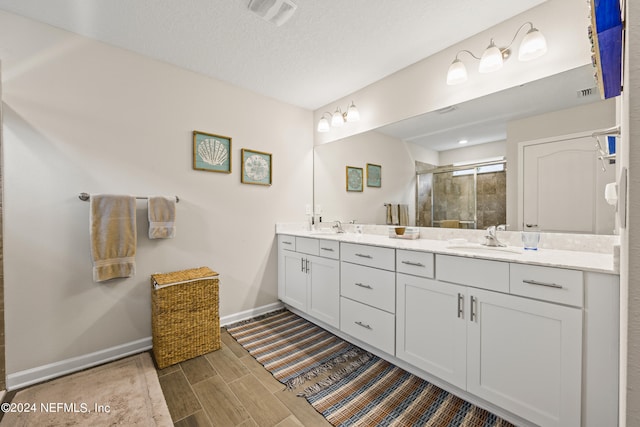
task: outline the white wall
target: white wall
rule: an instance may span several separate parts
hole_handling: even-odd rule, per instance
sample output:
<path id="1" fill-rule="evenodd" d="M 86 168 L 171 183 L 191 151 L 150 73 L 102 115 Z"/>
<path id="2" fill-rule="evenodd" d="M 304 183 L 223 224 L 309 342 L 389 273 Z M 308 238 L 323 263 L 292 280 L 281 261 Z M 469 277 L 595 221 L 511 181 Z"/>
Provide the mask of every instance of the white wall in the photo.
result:
<path id="1" fill-rule="evenodd" d="M 315 204 L 321 204 L 324 212 L 323 221 L 340 220 L 344 222 L 355 220 L 359 223 L 372 224 L 385 224 L 385 210 L 384 203 L 400 203 L 409 204 L 410 224 L 415 224 L 415 166 L 414 161 L 405 144 L 400 140 L 375 132 L 369 132 L 353 136 L 345 140 L 315 147 L 314 182 Z M 365 183 L 362 192 L 346 192 L 346 166 L 362 167 L 365 172 Z M 380 188 L 366 186 L 366 163 L 382 165 L 382 184 Z"/>
<path id="2" fill-rule="evenodd" d="M 149 276 L 155 272 L 166 272 L 206 265 L 220 273 L 220 314 L 225 316 L 277 302 L 277 263 L 274 229 L 275 221 L 303 221 L 305 204 L 312 203 L 313 122 L 311 113 L 199 75 L 0 11 L 0 46 L 4 46 L 3 61 L 5 216 L 4 241 L 7 373 L 11 374 L 133 342 L 151 336 Z M 137 275 L 100 284 L 92 282 L 89 248 L 89 203 L 78 200 L 78 192 L 179 195 L 176 239 L 150 241 L 147 237 L 146 204 L 138 202 Z M 192 130 L 231 136 L 233 140 L 233 170 L 230 175 L 192 170 Z M 273 153 L 273 185 L 269 187 L 240 184 L 240 148 L 248 148 Z"/>
<path id="3" fill-rule="evenodd" d="M 459 162 L 476 162 L 498 157 L 506 157 L 506 141 L 497 141 L 493 142 L 469 146 L 465 146 L 461 148 L 443 151 L 439 153 L 439 165 L 450 165 Z"/>
<path id="4" fill-rule="evenodd" d="M 617 125 L 616 118 L 616 99 L 611 99 L 604 101 L 598 101 L 576 107 L 511 121 L 507 123 L 507 144 L 506 148 L 507 156 L 507 223 L 512 224 L 518 224 L 519 212 L 518 199 L 518 176 L 519 172 L 518 163 L 518 148 L 520 143 L 548 138 L 574 134 L 609 128 Z"/>

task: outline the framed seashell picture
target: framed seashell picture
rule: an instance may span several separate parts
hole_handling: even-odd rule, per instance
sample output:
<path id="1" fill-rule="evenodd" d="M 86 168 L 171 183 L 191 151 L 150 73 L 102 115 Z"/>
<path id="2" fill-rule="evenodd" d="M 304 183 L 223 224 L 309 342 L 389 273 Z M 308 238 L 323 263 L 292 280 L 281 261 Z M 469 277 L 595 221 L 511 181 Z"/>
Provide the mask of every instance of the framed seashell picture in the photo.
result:
<path id="1" fill-rule="evenodd" d="M 272 154 L 243 148 L 241 151 L 242 164 L 241 162 L 241 182 L 247 184 L 265 185 L 270 186 L 272 183 Z"/>
<path id="2" fill-rule="evenodd" d="M 232 149 L 232 138 L 224 136 L 206 133 L 198 131 L 193 131 L 193 168 L 197 170 L 201 170 L 214 172 L 231 173 L 232 167 L 231 157 Z"/>

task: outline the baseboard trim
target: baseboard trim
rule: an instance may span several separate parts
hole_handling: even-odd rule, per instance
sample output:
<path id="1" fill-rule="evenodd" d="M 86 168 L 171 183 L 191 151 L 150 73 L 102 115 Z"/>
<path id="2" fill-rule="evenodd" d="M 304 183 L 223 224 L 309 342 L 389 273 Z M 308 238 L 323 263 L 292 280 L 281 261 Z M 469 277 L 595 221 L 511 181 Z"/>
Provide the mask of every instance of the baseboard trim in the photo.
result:
<path id="1" fill-rule="evenodd" d="M 41 366 L 10 374 L 6 378 L 7 391 L 12 391 L 79 371 L 152 349 L 152 337 L 145 338 L 84 355 Z M 281 302 L 274 303 L 233 314 L 221 317 L 220 322 L 222 326 L 245 320 L 284 308 Z"/>
<path id="2" fill-rule="evenodd" d="M 231 324 L 241 321 L 249 319 L 274 311 L 284 308 L 284 304 L 278 301 L 278 302 L 255 308 L 230 315 L 224 316 L 220 318 L 220 322 L 221 326 L 225 326 Z"/>
<path id="3" fill-rule="evenodd" d="M 88 354 L 37 367 L 7 375 L 6 381 L 7 390 L 11 391 L 25 387 L 85 369 L 99 365 L 131 355 L 152 349 L 152 337 L 147 337 L 142 339 Z"/>

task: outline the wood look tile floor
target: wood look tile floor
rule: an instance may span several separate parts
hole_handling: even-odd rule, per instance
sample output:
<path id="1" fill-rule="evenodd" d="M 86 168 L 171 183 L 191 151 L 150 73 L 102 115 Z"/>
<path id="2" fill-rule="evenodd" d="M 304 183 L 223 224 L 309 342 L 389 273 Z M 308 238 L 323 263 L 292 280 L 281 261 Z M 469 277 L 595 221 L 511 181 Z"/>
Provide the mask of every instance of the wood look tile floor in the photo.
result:
<path id="1" fill-rule="evenodd" d="M 158 371 L 159 380 L 175 427 L 199 426 L 232 427 L 275 426 L 279 427 L 310 426 L 331 426 L 304 398 L 296 396 L 296 392 L 288 390 L 278 381 L 223 329 L 221 335 L 222 345 L 221 349 Z"/>

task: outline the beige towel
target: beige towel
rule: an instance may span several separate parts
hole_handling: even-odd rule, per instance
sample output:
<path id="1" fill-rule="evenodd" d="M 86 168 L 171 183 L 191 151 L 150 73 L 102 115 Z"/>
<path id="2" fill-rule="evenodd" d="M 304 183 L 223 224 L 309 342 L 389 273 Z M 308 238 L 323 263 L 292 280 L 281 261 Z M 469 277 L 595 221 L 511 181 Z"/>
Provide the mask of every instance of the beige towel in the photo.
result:
<path id="1" fill-rule="evenodd" d="M 128 277 L 135 275 L 135 256 L 137 239 L 136 232 L 136 199 L 132 196 L 98 195 L 92 195 L 90 199 L 90 229 L 91 251 L 93 263 L 93 278 L 95 282 L 100 282 L 115 278 Z"/>
<path id="2" fill-rule="evenodd" d="M 386 224 L 389 225 L 393 225 L 392 212 L 392 208 L 393 208 L 392 204 L 388 203 L 386 205 L 385 203 L 386 211 Z"/>
<path id="3" fill-rule="evenodd" d="M 148 197 L 149 239 L 158 239 L 171 238 L 175 237 L 175 230 L 176 199 L 167 197 L 158 196 Z"/>
<path id="4" fill-rule="evenodd" d="M 398 207 L 398 214 L 399 220 L 398 224 L 401 226 L 408 226 L 409 224 L 409 213 L 408 209 L 409 209 L 408 205 L 404 204 L 399 204 Z"/>
<path id="5" fill-rule="evenodd" d="M 458 220 L 441 220 L 440 223 L 440 227 L 443 228 L 460 228 L 460 221 Z"/>

